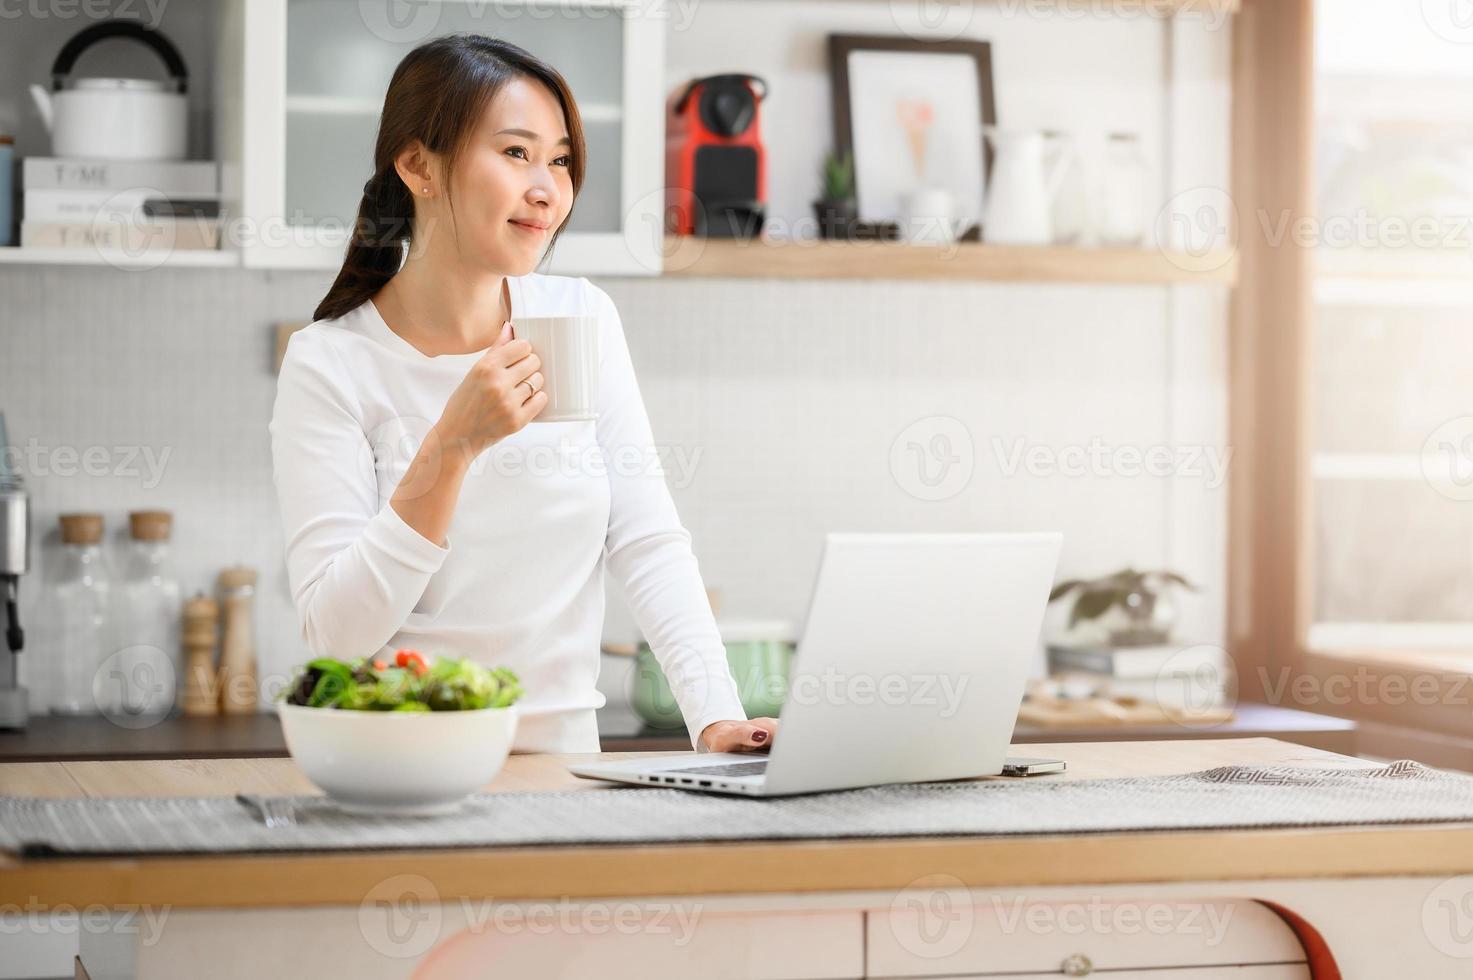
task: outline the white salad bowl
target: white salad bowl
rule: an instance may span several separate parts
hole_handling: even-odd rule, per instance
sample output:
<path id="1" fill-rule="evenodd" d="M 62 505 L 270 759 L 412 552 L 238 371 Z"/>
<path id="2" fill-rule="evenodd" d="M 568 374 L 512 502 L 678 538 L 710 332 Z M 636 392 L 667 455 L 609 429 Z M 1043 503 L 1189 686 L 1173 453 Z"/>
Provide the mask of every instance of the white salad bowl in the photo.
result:
<path id="1" fill-rule="evenodd" d="M 470 795 L 485 786 L 501 771 L 512 745 L 518 718 L 515 706 L 472 710 L 412 712 L 343 710 L 279 703 L 278 709 L 288 750 L 307 778 L 347 812 L 367 814 L 428 815 L 452 812 Z"/>

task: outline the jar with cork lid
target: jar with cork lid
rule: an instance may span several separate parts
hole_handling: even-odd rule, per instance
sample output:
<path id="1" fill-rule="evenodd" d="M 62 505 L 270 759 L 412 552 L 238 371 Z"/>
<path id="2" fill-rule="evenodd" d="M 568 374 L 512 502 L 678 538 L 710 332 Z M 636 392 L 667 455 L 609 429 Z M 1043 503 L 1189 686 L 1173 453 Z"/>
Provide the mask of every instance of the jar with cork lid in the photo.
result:
<path id="1" fill-rule="evenodd" d="M 57 629 L 57 643 L 49 659 L 51 712 L 62 715 L 95 714 L 98 708 L 94 695 L 94 682 L 105 659 L 111 651 L 108 632 L 110 620 L 110 580 L 101 549 L 104 527 L 101 513 L 67 513 L 59 516 L 62 547 L 57 575 L 47 591 L 47 620 Z"/>
<path id="2" fill-rule="evenodd" d="M 134 511 L 129 514 L 130 537 L 115 605 L 117 624 L 113 648 L 100 679 L 105 694 L 98 704 L 106 715 L 145 719 L 166 716 L 174 706 L 178 681 L 182 673 L 180 587 L 173 570 L 170 546 L 172 515 L 166 511 Z"/>

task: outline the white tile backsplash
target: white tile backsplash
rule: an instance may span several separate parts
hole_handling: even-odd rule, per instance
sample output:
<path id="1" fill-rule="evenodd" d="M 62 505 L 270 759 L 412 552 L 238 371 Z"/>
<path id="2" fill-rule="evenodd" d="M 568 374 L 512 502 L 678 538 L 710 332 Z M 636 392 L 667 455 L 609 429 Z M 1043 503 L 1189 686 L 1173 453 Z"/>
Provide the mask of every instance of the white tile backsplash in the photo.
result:
<path id="1" fill-rule="evenodd" d="M 1126 563 L 1175 566 L 1207 587 L 1184 604 L 1185 630 L 1207 640 L 1221 637 L 1226 487 L 1208 488 L 1201 479 L 1127 476 L 1109 467 L 1082 475 L 1007 470 L 1018 447 L 1056 459 L 1090 449 L 1224 440 L 1223 295 L 1152 287 L 1029 286 L 976 283 L 599 279 L 619 308 L 658 442 L 687 462 L 665 464 L 708 585 L 721 588 L 726 613 L 803 619 L 825 530 L 1062 530 L 1066 536 L 1062 573 L 1098 573 Z M 266 429 L 273 399 L 272 324 L 308 315 L 330 281 L 326 274 L 161 269 L 147 274 L 83 268 L 0 268 L 4 338 L 0 399 L 14 441 L 44 448 L 29 473 L 42 572 L 55 552 L 57 513 L 86 508 L 105 512 L 112 542 L 120 544 L 129 508 L 166 508 L 176 512 L 176 564 L 185 593 L 211 587 L 219 568 L 239 562 L 259 568 L 258 632 L 263 670 L 286 671 L 304 655 L 287 589 Z M 941 455 L 972 459 L 973 474 L 963 490 L 945 500 L 920 499 L 915 449 L 892 470 L 891 446 L 906 427 L 935 417 L 956 438 Z M 30 685 L 47 649 L 47 625 L 37 607 L 42 575 L 32 574 L 22 586 Z M 55 452 L 101 446 L 112 473 L 90 476 Z M 627 639 L 633 624 L 613 588 L 606 636 Z M 134 446 L 165 462 L 154 486 L 141 456 L 125 469 Z"/>

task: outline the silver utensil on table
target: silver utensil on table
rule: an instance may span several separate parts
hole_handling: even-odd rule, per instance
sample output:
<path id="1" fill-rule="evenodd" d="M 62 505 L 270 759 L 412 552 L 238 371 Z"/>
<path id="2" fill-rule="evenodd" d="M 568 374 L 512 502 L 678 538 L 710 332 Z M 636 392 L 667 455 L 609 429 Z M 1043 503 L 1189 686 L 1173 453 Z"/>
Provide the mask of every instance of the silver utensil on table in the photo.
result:
<path id="1" fill-rule="evenodd" d="M 295 812 L 290 802 L 286 799 L 249 794 L 236 794 L 237 801 L 254 811 L 267 829 L 296 825 Z"/>

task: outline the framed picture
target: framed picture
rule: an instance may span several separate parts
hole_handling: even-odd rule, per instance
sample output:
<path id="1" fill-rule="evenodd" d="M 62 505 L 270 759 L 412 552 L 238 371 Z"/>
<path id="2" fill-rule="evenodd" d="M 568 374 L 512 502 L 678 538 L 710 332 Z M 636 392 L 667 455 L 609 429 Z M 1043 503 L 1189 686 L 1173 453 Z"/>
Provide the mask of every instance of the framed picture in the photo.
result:
<path id="1" fill-rule="evenodd" d="M 924 187 L 948 191 L 960 214 L 961 240 L 979 241 L 986 182 L 991 163 L 991 151 L 984 140 L 983 127 L 996 124 L 989 42 L 972 40 L 929 41 L 900 36 L 830 34 L 829 46 L 835 153 L 839 156 L 852 151 L 860 237 L 895 237 L 903 213 L 902 196 Z"/>

